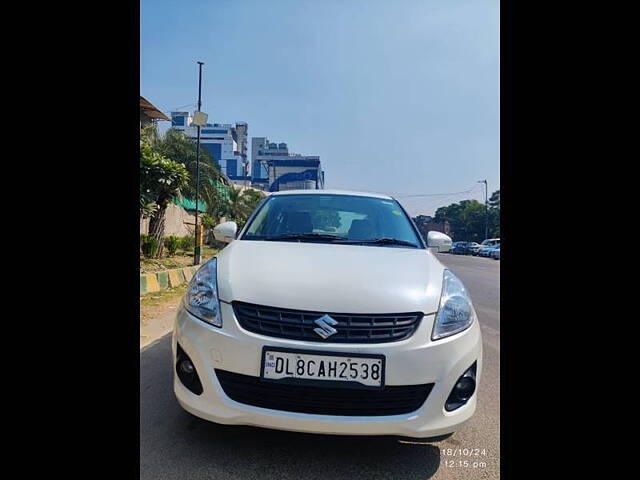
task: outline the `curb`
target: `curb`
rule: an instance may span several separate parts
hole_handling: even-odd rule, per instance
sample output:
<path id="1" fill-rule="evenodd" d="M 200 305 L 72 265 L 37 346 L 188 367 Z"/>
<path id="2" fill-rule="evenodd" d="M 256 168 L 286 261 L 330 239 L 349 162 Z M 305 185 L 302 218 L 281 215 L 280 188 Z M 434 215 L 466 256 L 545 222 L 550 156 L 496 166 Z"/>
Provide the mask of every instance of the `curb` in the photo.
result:
<path id="1" fill-rule="evenodd" d="M 140 296 L 145 294 L 158 292 L 166 289 L 170 287 L 175 287 L 189 282 L 199 267 L 197 266 L 182 267 L 184 268 L 175 269 L 143 274 L 140 274 Z"/>

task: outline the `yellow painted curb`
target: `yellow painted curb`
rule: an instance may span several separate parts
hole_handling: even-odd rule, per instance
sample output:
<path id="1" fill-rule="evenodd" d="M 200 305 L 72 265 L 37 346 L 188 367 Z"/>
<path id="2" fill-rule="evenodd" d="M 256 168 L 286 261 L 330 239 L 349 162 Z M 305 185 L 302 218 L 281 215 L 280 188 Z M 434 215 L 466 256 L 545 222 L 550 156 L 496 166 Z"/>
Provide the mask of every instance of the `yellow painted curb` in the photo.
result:
<path id="1" fill-rule="evenodd" d="M 156 292 L 160 291 L 160 287 L 158 282 L 157 279 L 156 274 L 152 273 L 146 275 L 147 281 L 147 290 L 146 288 L 147 293 Z"/>
<path id="2" fill-rule="evenodd" d="M 184 283 L 183 280 L 180 270 L 169 270 L 168 272 L 169 278 L 169 282 L 171 288 L 176 287 Z"/>
<path id="3" fill-rule="evenodd" d="M 185 280 L 188 282 L 192 279 L 193 275 L 193 270 L 192 272 L 191 267 L 186 267 L 182 270 L 185 277 Z"/>

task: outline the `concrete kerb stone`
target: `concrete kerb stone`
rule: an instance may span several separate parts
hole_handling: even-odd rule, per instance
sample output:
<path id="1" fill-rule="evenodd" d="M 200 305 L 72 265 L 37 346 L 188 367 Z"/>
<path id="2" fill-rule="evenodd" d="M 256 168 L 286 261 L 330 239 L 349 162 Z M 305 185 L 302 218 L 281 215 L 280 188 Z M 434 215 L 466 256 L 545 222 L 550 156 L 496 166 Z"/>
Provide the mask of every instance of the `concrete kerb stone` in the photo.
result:
<path id="1" fill-rule="evenodd" d="M 144 274 L 140 274 L 140 295 L 157 292 L 169 288 L 173 288 L 191 281 L 199 266 L 190 266 L 177 269 L 168 270 L 157 272 Z"/>
<path id="2" fill-rule="evenodd" d="M 189 282 L 192 278 L 194 273 L 191 267 L 186 267 L 182 269 L 183 274 L 185 277 L 186 282 Z"/>
<path id="3" fill-rule="evenodd" d="M 156 275 L 157 280 L 160 287 L 160 290 L 164 290 L 168 288 L 169 286 L 169 276 L 167 271 L 163 271 L 161 272 L 157 272 Z"/>
<path id="4" fill-rule="evenodd" d="M 140 296 L 150 293 L 153 293 L 170 288 L 174 288 L 187 282 L 192 278 L 193 272 L 189 266 L 184 268 L 176 269 L 144 274 L 140 274 Z"/>
<path id="5" fill-rule="evenodd" d="M 147 293 L 152 293 L 160 291 L 160 285 L 158 281 L 157 276 L 155 273 L 148 273 L 150 274 L 145 274 L 147 287 L 146 292 Z"/>
<path id="6" fill-rule="evenodd" d="M 174 288 L 184 283 L 184 274 L 181 269 L 177 269 L 175 270 L 170 270 L 168 271 L 169 281 L 170 287 Z"/>

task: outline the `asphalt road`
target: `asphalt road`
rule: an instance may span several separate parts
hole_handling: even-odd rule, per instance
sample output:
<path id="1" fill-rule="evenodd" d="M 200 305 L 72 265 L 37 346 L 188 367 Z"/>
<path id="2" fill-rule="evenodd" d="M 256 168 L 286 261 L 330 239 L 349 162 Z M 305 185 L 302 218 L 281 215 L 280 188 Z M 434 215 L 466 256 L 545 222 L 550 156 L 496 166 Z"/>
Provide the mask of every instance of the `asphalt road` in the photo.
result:
<path id="1" fill-rule="evenodd" d="M 482 327 L 484 363 L 476 413 L 467 425 L 447 440 L 433 444 L 405 443 L 382 437 L 361 437 L 314 435 L 254 428 L 216 425 L 196 418 L 183 411 L 175 399 L 172 389 L 172 371 L 169 334 L 141 350 L 140 357 L 140 479 L 147 479 L 294 479 L 452 479 L 499 478 L 499 399 L 500 393 L 499 370 L 500 329 L 499 296 L 500 261 L 476 257 L 439 254 L 440 260 L 462 279 L 470 293 Z"/>

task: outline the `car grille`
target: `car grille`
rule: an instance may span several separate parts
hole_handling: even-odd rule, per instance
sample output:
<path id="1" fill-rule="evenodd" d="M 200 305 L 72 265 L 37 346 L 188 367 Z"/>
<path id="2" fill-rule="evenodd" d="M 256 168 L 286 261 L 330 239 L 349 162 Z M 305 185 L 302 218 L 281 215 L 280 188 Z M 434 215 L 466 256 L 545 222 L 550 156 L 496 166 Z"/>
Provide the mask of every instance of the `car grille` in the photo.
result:
<path id="1" fill-rule="evenodd" d="M 297 340 L 316 341 L 320 342 L 324 341 L 313 329 L 319 327 L 313 322 L 327 313 L 338 322 L 334 327 L 338 332 L 328 338 L 325 342 L 340 343 L 381 343 L 398 341 L 408 338 L 414 333 L 423 317 L 423 313 L 379 314 L 349 314 L 303 311 L 256 305 L 240 302 L 232 302 L 235 315 L 242 327 L 249 331 L 273 337 Z"/>
<path id="2" fill-rule="evenodd" d="M 215 373 L 226 395 L 234 401 L 247 405 L 290 412 L 326 415 L 353 416 L 379 416 L 405 414 L 418 410 L 426 400 L 434 384 L 403 386 L 386 386 L 381 390 L 296 385 L 263 381 L 258 377 L 249 376 L 216 369 Z"/>

